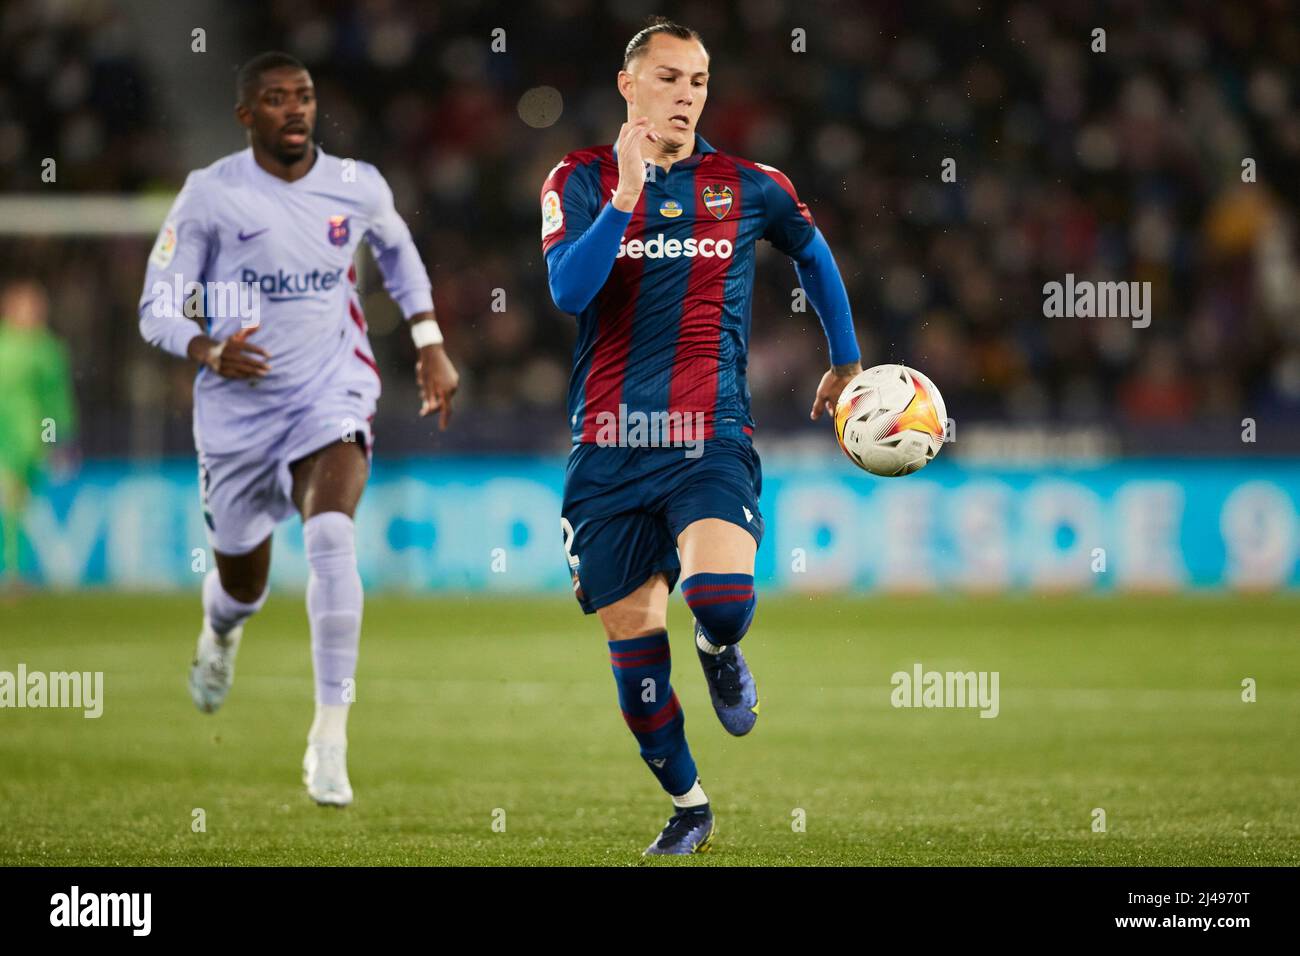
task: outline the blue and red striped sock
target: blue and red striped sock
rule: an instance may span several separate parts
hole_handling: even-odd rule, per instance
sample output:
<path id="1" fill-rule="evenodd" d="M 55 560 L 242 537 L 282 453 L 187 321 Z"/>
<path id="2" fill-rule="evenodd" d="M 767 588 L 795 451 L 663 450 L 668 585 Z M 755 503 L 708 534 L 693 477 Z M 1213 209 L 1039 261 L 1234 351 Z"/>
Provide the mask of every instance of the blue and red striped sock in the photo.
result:
<path id="1" fill-rule="evenodd" d="M 678 796 L 690 790 L 697 780 L 697 768 L 689 750 L 684 731 L 684 715 L 676 695 L 670 684 L 670 651 L 667 631 L 661 631 L 635 638 L 608 642 L 622 715 L 640 745 L 641 755 L 664 789 L 671 795 Z"/>
<path id="2" fill-rule="evenodd" d="M 753 576 L 748 574 L 697 573 L 685 579 L 681 586 L 683 596 L 710 644 L 720 647 L 735 644 L 743 638 L 752 622 L 756 605 Z"/>

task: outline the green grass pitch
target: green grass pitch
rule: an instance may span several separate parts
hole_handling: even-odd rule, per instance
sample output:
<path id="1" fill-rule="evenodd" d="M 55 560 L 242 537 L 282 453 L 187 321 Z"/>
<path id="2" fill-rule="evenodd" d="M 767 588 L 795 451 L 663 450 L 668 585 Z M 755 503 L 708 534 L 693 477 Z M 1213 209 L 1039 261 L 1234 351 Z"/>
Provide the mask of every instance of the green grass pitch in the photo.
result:
<path id="1" fill-rule="evenodd" d="M 667 864 L 1203 865 L 1300 863 L 1300 597 L 761 597 L 756 625 L 744 643 L 761 689 L 762 717 L 750 737 L 730 739 L 713 716 L 691 643 L 688 613 L 675 594 L 669 623 L 688 734 L 719 821 L 712 853 Z M 68 710 L 0 709 L 0 864 L 456 864 L 636 864 L 670 811 L 619 716 L 602 634 L 570 599 L 370 597 L 367 604 L 350 738 L 350 768 L 357 801 L 346 811 L 315 807 L 300 784 L 300 762 L 312 709 L 309 641 L 301 596 L 277 593 L 247 629 L 232 694 L 218 715 L 198 714 L 184 684 L 198 622 L 197 596 L 94 594 L 33 595 L 0 601 L 0 669 L 104 671 L 106 707 L 97 721 Z M 889 676 L 918 662 L 927 669 L 1000 672 L 1000 715 L 982 720 L 974 710 L 893 708 Z M 1242 679 L 1257 681 L 1257 702 L 1242 702 Z M 1106 832 L 1093 832 L 1094 807 L 1105 810 Z M 207 831 L 194 832 L 195 809 L 202 809 Z"/>

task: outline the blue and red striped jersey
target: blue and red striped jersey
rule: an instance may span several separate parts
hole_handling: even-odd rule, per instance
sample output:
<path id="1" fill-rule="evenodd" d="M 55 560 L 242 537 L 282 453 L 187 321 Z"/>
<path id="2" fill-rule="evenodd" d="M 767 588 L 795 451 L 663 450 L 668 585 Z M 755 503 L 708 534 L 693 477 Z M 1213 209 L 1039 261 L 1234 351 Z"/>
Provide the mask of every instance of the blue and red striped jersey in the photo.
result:
<path id="1" fill-rule="evenodd" d="M 717 151 L 697 134 L 694 153 L 666 171 L 655 167 L 631 216 L 607 281 L 577 316 L 578 329 L 568 393 L 568 407 L 574 443 L 595 442 L 602 417 L 637 412 L 703 422 L 705 439 L 753 434 L 746 372 L 756 244 L 762 238 L 792 257 L 815 237 L 813 218 L 786 176 L 774 168 Z M 582 236 L 611 199 L 619 178 L 615 148 L 605 145 L 571 152 L 550 172 L 542 188 L 543 250 L 548 256 Z"/>

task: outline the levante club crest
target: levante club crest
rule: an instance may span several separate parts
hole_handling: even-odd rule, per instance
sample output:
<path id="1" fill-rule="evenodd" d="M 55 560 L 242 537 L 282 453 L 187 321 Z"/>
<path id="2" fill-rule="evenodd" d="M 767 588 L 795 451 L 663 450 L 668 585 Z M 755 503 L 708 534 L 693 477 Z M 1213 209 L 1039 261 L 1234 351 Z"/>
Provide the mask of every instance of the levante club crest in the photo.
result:
<path id="1" fill-rule="evenodd" d="M 733 194 L 730 186 L 720 186 L 712 185 L 706 187 L 702 193 L 702 199 L 707 209 L 713 214 L 715 218 L 720 220 L 726 217 L 732 205 L 733 199 Z"/>
<path id="2" fill-rule="evenodd" d="M 348 217 L 340 215 L 329 217 L 328 237 L 330 242 L 337 246 L 344 246 L 348 243 L 350 235 L 350 229 Z"/>

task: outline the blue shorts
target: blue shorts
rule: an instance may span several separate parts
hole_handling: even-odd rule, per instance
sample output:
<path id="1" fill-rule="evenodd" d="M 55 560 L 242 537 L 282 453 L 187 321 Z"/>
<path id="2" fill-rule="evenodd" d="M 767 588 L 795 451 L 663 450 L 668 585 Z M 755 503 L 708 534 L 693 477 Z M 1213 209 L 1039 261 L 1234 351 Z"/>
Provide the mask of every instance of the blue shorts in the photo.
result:
<path id="1" fill-rule="evenodd" d="M 750 440 L 715 437 L 704 442 L 701 456 L 689 459 L 683 447 L 636 448 L 580 444 L 574 447 L 567 462 L 562 509 L 564 543 L 576 597 L 587 615 L 628 595 L 658 571 L 665 574 L 671 591 L 680 574 L 676 537 L 693 521 L 715 517 L 741 526 L 761 544 L 764 523 L 757 503 L 761 490 L 761 461 Z"/>

